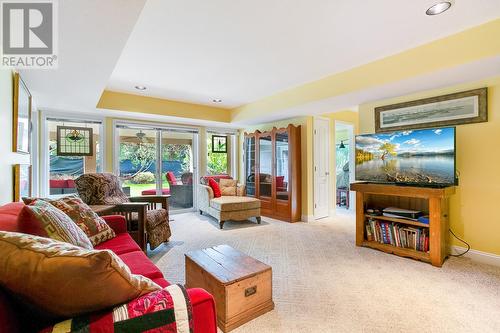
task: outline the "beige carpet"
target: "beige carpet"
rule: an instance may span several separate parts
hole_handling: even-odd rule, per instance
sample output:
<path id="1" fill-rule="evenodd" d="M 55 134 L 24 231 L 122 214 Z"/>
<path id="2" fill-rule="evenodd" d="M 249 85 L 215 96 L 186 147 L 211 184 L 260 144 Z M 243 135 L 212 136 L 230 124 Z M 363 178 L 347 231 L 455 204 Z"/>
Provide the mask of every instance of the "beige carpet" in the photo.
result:
<path id="1" fill-rule="evenodd" d="M 227 222 L 221 232 L 213 219 L 193 213 L 173 215 L 171 243 L 162 246 L 150 254 L 170 282 L 184 283 L 184 253 L 190 250 L 203 248 L 221 244 L 228 244 L 272 266 L 275 310 L 264 315 L 231 332 L 237 333 L 278 332 L 494 332 L 500 332 L 500 268 L 476 263 L 464 258 L 452 258 L 447 260 L 442 268 L 364 248 L 354 246 L 354 216 L 348 213 L 339 213 L 335 218 L 318 222 L 290 224 L 264 218 L 262 224 Z"/>

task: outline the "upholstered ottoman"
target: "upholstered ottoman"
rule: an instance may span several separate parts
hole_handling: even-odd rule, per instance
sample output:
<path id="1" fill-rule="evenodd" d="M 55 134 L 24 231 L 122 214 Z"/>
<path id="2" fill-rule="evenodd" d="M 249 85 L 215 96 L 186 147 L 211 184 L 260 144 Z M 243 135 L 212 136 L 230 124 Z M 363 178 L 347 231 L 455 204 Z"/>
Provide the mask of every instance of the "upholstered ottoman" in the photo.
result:
<path id="1" fill-rule="evenodd" d="M 239 221 L 246 220 L 254 216 L 260 225 L 261 219 L 260 214 L 261 204 L 260 200 L 252 197 L 240 196 L 232 196 L 224 195 L 215 199 L 214 197 L 212 189 L 208 186 L 200 184 L 200 203 L 199 201 L 200 215 L 204 212 L 209 214 L 214 217 L 219 221 L 220 228 L 222 229 L 225 221 L 230 220 Z"/>

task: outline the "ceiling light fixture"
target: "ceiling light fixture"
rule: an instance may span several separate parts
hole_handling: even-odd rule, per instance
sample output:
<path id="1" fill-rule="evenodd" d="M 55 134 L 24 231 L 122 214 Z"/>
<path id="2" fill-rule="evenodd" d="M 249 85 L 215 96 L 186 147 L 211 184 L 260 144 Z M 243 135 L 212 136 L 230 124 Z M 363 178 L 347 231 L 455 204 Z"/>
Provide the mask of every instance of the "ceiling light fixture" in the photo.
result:
<path id="1" fill-rule="evenodd" d="M 452 5 L 452 2 L 450 1 L 444 1 L 434 4 L 434 5 L 427 9 L 426 14 L 430 16 L 437 15 L 442 13 L 449 9 Z"/>
<path id="2" fill-rule="evenodd" d="M 222 101 L 222 99 L 216 98 L 217 99 L 213 99 L 212 102 L 217 103 L 221 103 Z"/>
<path id="3" fill-rule="evenodd" d="M 136 85 L 135 88 L 136 89 L 142 91 L 146 90 L 147 88 L 144 86 L 140 85 Z"/>

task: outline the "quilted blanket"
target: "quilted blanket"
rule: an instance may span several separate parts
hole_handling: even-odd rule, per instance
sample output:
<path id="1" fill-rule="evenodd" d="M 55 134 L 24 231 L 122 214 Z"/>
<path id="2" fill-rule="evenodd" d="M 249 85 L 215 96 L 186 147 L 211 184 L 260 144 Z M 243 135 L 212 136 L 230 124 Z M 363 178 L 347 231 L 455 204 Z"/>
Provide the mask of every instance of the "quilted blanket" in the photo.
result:
<path id="1" fill-rule="evenodd" d="M 94 313 L 66 320 L 46 329 L 42 330 L 41 333 L 115 333 L 127 332 L 134 333 L 138 332 L 157 333 L 193 333 L 192 307 L 184 287 L 179 285 L 171 285 L 163 289 L 150 293 L 133 300 L 128 303 L 116 307 L 111 311 Z"/>

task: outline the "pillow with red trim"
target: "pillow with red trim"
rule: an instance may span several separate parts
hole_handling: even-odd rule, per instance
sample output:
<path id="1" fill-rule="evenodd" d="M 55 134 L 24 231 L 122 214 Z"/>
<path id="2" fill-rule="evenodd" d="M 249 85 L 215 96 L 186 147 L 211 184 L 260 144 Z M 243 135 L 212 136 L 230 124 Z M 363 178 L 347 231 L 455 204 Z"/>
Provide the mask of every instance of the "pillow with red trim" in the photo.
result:
<path id="1" fill-rule="evenodd" d="M 51 204 L 43 200 L 35 200 L 29 205 L 24 206 L 18 217 L 18 230 L 23 233 L 50 238 L 56 240 L 69 243 L 87 249 L 93 249 L 92 243 L 84 231 L 77 226 L 69 216 L 62 211 Z"/>
<path id="2" fill-rule="evenodd" d="M 209 178 L 208 181 L 209 186 L 211 187 L 214 193 L 214 197 L 216 198 L 221 197 L 221 191 L 219 185 L 213 178 Z"/>

